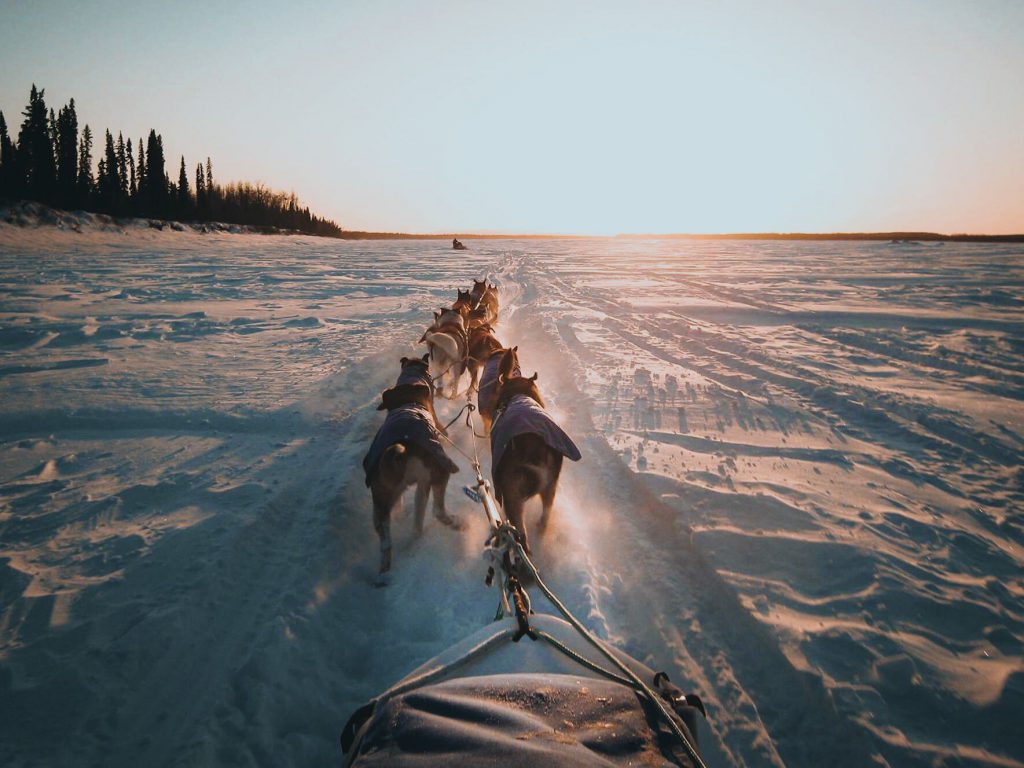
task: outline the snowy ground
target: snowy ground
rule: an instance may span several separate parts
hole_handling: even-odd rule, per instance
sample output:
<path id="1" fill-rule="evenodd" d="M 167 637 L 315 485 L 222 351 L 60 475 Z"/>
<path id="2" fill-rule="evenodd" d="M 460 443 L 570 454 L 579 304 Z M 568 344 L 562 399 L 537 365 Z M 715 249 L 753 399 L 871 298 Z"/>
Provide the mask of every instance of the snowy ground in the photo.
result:
<path id="1" fill-rule="evenodd" d="M 490 618 L 497 595 L 483 586 L 483 520 L 456 486 L 470 481 L 465 459 L 449 493 L 449 506 L 471 524 L 460 534 L 434 524 L 415 542 L 408 518 L 396 520 L 395 569 L 390 587 L 373 588 L 378 550 L 359 461 L 382 416 L 373 408 L 435 309 L 486 271 L 500 284 L 505 307 L 500 329 L 585 454 L 582 463 L 567 465 L 551 531 L 537 545 L 537 560 L 555 588 L 596 632 L 704 695 L 713 721 L 705 751 L 710 765 L 1024 766 L 1024 677 L 1024 250 L 1019 246 L 570 240 L 477 242 L 469 253 L 453 253 L 438 242 L 343 242 L 308 238 L 148 231 L 0 228 L 0 765 L 335 765 L 338 732 L 352 708 Z"/>

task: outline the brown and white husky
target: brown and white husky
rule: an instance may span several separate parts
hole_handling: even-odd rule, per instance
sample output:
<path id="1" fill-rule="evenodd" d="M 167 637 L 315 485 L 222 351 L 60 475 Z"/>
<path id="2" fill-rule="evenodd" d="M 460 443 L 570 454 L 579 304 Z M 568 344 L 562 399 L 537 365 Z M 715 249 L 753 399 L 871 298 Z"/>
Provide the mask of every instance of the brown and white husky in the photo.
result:
<path id="1" fill-rule="evenodd" d="M 445 309 L 434 313 L 434 323 L 422 336 L 421 341 L 427 344 L 431 361 L 436 372 L 434 377 L 438 380 L 437 393 L 453 400 L 458 394 L 459 381 L 465 369 L 468 350 L 468 342 L 464 319 L 460 312 L 450 309 Z"/>

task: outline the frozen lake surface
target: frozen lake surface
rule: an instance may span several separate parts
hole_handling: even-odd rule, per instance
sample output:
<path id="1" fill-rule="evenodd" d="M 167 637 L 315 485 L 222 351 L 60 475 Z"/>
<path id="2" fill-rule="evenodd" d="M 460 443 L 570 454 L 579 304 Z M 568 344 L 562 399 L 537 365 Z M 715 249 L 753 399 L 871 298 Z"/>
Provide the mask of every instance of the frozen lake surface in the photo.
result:
<path id="1" fill-rule="evenodd" d="M 462 254 L 437 241 L 344 242 L 311 238 L 116 230 L 76 232 L 0 227 L 0 765 L 337 765 L 339 727 L 364 700 L 492 618 L 497 594 L 483 585 L 484 520 L 458 487 L 472 480 L 465 459 L 449 490 L 449 508 L 469 522 L 458 534 L 431 522 L 417 542 L 408 516 L 396 519 L 395 570 L 388 588 L 373 587 L 378 553 L 360 461 L 383 416 L 374 408 L 432 315 L 475 277 L 490 274 L 502 292 L 501 340 L 518 346 L 525 375 L 536 371 L 549 408 L 582 448 L 584 461 L 566 465 L 550 531 L 535 543 L 537 563 L 563 598 L 597 633 L 704 697 L 712 720 L 704 754 L 712 766 L 1024 766 L 1024 304 L 1024 248 L 1018 245 L 560 240 L 476 241 Z M 458 404 L 439 401 L 441 417 L 454 416 Z"/>

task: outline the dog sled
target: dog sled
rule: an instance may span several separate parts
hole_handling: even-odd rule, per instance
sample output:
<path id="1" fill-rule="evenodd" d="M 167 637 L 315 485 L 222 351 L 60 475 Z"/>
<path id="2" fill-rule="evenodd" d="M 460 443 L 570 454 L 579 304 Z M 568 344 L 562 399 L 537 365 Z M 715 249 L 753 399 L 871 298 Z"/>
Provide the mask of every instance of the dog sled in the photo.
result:
<path id="1" fill-rule="evenodd" d="M 346 768 L 425 768 L 429 766 L 471 766 L 485 768 L 512 766 L 679 766 L 704 768 L 697 741 L 706 714 L 699 698 L 678 689 L 667 676 L 601 641 L 587 630 L 550 591 L 520 543 L 516 530 L 501 516 L 477 465 L 477 485 L 465 491 L 484 507 L 492 532 L 485 551 L 490 564 L 486 582 L 501 587 L 497 619 L 420 666 L 352 714 L 340 735 Z M 540 590 L 560 616 L 534 612 L 525 581 Z"/>
<path id="2" fill-rule="evenodd" d="M 500 587 L 496 620 L 432 659 L 352 714 L 341 735 L 342 749 L 351 768 L 452 766 L 572 766 L 669 765 L 703 768 L 696 736 L 705 710 L 698 696 L 684 694 L 669 678 L 593 636 L 546 585 L 532 560 L 523 511 L 525 501 L 538 495 L 542 501 L 541 531 L 547 523 L 563 459 L 580 460 L 580 449 L 546 413 L 535 375 L 523 378 L 516 347 L 506 349 L 492 333 L 499 311 L 497 287 L 475 280 L 472 291 L 459 290 L 455 305 L 434 314 L 434 322 L 421 339 L 431 348 L 428 357 L 401 359 L 402 371 L 396 385 L 382 394 L 381 408 L 390 412 L 363 461 L 374 502 L 374 524 L 380 538 L 382 575 L 391 568 L 390 510 L 409 484 L 417 484 L 416 527 L 421 531 L 428 486 L 434 497 L 436 517 L 451 528 L 460 526 L 444 509 L 445 489 L 453 466 L 439 440 L 444 440 L 471 462 L 477 483 L 464 490 L 482 508 L 489 524 L 487 585 Z M 475 408 L 469 403 L 446 425 L 441 425 L 433 408 L 434 384 L 455 369 L 449 389 L 454 398 L 462 369 L 471 362 L 473 386 L 481 373 L 477 403 L 490 439 L 494 488 L 484 479 L 475 444 L 469 456 L 446 433 L 467 409 L 466 426 L 477 437 L 471 418 Z M 526 584 L 540 591 L 560 616 L 535 613 Z M 467 328 L 463 319 L 482 308 L 481 322 Z M 440 374 L 430 377 L 428 360 L 444 367 Z"/>

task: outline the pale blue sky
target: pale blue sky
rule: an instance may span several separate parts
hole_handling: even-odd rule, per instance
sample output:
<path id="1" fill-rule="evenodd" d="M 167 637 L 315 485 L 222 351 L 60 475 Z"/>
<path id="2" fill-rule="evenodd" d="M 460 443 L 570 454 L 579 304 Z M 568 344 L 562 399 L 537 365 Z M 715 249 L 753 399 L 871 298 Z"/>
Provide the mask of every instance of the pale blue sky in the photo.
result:
<path id="1" fill-rule="evenodd" d="M 184 154 L 190 168 L 210 154 L 219 180 L 246 179 L 297 192 L 312 208 L 349 228 L 388 230 L 612 233 L 925 229 L 949 232 L 1024 232 L 1024 2 L 1010 0 L 869 2 L 735 2 L 704 0 L 608 2 L 197 2 L 0 0 L 0 107 L 15 130 L 32 83 L 45 87 L 48 104 L 56 107 L 74 96 L 81 121 L 137 137 L 154 127 L 163 134 L 169 159 Z"/>

